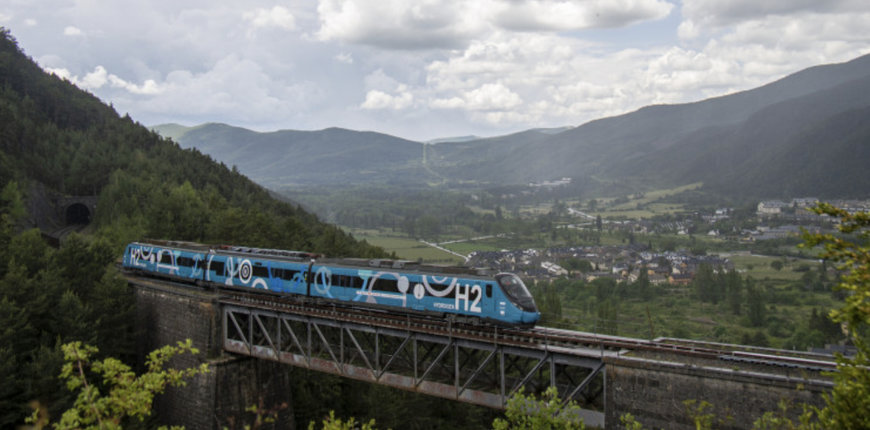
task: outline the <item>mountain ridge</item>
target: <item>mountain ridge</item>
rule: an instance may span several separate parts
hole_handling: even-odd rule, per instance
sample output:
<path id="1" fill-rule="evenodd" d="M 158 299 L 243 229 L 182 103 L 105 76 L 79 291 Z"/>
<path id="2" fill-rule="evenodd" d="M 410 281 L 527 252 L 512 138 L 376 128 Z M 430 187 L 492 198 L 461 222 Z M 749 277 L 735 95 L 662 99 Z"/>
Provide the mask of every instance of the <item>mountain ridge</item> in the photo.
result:
<path id="1" fill-rule="evenodd" d="M 794 153 L 805 144 L 800 130 L 813 125 L 853 124 L 860 134 L 849 138 L 853 146 L 863 143 L 861 123 L 837 121 L 838 116 L 870 106 L 870 54 L 846 62 L 807 68 L 757 88 L 689 103 L 647 106 L 626 114 L 593 120 L 576 127 L 527 130 L 501 136 L 426 144 L 379 133 L 337 129 L 306 131 L 281 130 L 268 133 L 246 132 L 207 124 L 187 131 L 179 140 L 183 147 L 196 147 L 239 169 L 267 187 L 384 183 L 423 186 L 433 183 L 522 184 L 566 177 L 589 184 L 588 190 L 594 193 L 596 180 L 623 184 L 639 192 L 651 187 L 680 185 L 704 181 L 707 189 L 730 195 L 786 192 L 809 192 L 819 188 L 784 174 L 776 179 L 762 173 L 765 168 L 752 160 L 755 155 L 774 163 L 780 158 L 796 165 L 810 165 Z M 866 195 L 868 190 L 863 181 L 852 183 L 824 178 L 810 179 L 832 183 L 824 190 L 843 190 L 836 196 Z M 765 187 L 748 186 L 742 178 L 765 178 Z M 810 151 L 814 157 L 833 157 L 835 153 Z M 851 170 L 840 175 L 846 179 L 860 176 Z M 760 137 L 778 144 L 754 144 Z M 846 134 L 829 131 L 831 135 L 846 140 Z M 834 161 L 823 160 L 825 165 L 836 166 Z M 847 160 L 838 160 L 845 166 L 853 166 Z M 730 172 L 742 172 L 740 179 Z"/>

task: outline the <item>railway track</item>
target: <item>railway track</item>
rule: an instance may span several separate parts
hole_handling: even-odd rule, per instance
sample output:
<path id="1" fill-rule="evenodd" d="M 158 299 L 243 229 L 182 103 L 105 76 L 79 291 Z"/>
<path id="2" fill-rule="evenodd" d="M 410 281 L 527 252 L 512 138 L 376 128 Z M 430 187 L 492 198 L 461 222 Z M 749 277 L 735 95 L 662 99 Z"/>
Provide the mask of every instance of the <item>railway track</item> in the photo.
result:
<path id="1" fill-rule="evenodd" d="M 265 293 L 253 293 L 244 291 L 194 286 L 189 284 L 126 274 L 129 280 L 146 287 L 164 289 L 167 284 L 191 294 L 211 294 L 221 303 L 296 314 L 316 318 L 355 323 L 504 345 L 557 351 L 589 356 L 616 356 L 648 358 L 664 361 L 690 363 L 697 365 L 716 365 L 721 367 L 758 369 L 790 372 L 794 370 L 818 374 L 836 370 L 835 358 L 827 355 L 675 338 L 639 339 L 546 327 L 538 327 L 527 329 L 470 323 L 377 309 L 366 309 L 342 305 L 342 303 Z"/>
<path id="2" fill-rule="evenodd" d="M 682 358 L 712 362 L 721 362 L 728 366 L 747 365 L 789 369 L 800 369 L 812 372 L 834 371 L 837 367 L 833 357 L 819 354 L 670 338 L 661 338 L 649 340 L 599 334 L 546 327 L 524 329 L 478 324 L 468 324 L 376 310 L 366 310 L 343 306 L 339 304 L 289 299 L 281 297 L 233 291 L 223 296 L 221 302 L 231 304 L 250 306 L 277 311 L 286 311 L 307 316 L 407 330 L 416 332 L 491 342 L 500 344 L 545 349 L 557 349 L 563 352 L 577 350 L 587 355 L 594 354 L 596 350 L 601 355 L 669 356 L 678 361 Z"/>

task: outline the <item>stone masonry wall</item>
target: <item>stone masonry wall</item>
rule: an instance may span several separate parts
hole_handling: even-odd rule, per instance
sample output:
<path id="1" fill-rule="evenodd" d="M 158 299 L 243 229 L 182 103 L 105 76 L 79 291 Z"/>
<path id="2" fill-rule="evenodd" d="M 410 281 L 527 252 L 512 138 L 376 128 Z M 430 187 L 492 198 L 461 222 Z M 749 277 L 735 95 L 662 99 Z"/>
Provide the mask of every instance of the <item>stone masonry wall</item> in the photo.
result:
<path id="1" fill-rule="evenodd" d="M 289 369 L 279 364 L 245 357 L 230 356 L 222 353 L 222 339 L 221 312 L 217 294 L 194 288 L 176 287 L 154 281 L 136 281 L 137 319 L 139 357 L 144 361 L 145 354 L 157 348 L 190 338 L 200 353 L 195 356 L 187 355 L 174 358 L 169 364 L 176 369 L 197 366 L 203 362 L 209 362 L 211 371 L 188 381 L 187 386 L 169 389 L 155 399 L 154 411 L 160 424 L 185 426 L 188 430 L 205 429 L 238 429 L 253 423 L 254 415 L 244 412 L 245 406 L 260 405 L 267 410 L 285 403 L 289 405 L 280 412 L 276 424 L 262 428 L 293 428 L 290 389 Z"/>
<path id="2" fill-rule="evenodd" d="M 800 411 L 799 403 L 823 405 L 822 393 L 830 390 L 831 385 L 828 381 L 733 370 L 725 367 L 706 367 L 633 358 L 620 357 L 606 359 L 606 428 L 619 428 L 619 417 L 623 414 L 630 413 L 647 428 L 682 429 L 695 429 L 683 402 L 687 400 L 706 401 L 714 406 L 705 413 L 713 413 L 720 422 L 714 426 L 721 429 L 743 429 L 752 427 L 752 423 L 767 411 L 777 411 L 780 399 L 790 399 L 795 407 L 796 413 Z"/>

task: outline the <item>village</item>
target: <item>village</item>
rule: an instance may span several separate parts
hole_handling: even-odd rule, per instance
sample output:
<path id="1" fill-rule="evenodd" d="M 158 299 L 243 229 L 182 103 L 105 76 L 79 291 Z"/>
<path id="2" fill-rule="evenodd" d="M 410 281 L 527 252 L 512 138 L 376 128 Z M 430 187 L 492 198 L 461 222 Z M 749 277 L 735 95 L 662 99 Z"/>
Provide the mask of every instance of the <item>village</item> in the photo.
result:
<path id="1" fill-rule="evenodd" d="M 689 285 L 701 264 L 705 264 L 717 270 L 731 271 L 736 269 L 727 256 L 735 254 L 750 254 L 745 245 L 769 240 L 792 238 L 796 240 L 804 230 L 812 232 L 833 230 L 832 220 L 809 211 L 819 200 L 813 198 L 795 198 L 788 202 L 780 200 L 767 200 L 759 202 L 753 220 L 732 221 L 733 208 L 719 208 L 708 214 L 697 214 L 686 219 L 666 221 L 646 220 L 624 220 L 607 222 L 607 229 L 639 235 L 646 234 L 702 235 L 735 243 L 735 250 L 718 254 L 697 253 L 687 249 L 656 251 L 648 244 L 638 243 L 604 246 L 599 245 L 492 251 L 477 251 L 468 256 L 468 264 L 474 267 L 488 267 L 494 270 L 517 273 L 530 278 L 539 279 L 566 277 L 591 281 L 598 278 L 611 278 L 619 282 L 634 283 L 644 269 L 651 284 Z M 830 202 L 852 213 L 870 209 L 870 200 L 840 200 Z"/>

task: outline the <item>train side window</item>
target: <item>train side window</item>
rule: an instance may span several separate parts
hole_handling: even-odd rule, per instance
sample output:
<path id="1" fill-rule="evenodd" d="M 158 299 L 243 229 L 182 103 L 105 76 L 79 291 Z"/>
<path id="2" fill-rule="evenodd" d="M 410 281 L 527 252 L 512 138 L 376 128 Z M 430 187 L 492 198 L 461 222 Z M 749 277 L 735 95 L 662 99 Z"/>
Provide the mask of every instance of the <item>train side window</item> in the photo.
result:
<path id="1" fill-rule="evenodd" d="M 189 267 L 193 267 L 193 259 L 189 257 L 179 257 L 174 260 L 179 263 L 177 264 L 180 266 Z"/>
<path id="2" fill-rule="evenodd" d="M 277 268 L 272 268 L 273 278 L 279 278 L 283 280 L 289 281 L 293 280 L 294 276 L 299 272 L 294 270 Z"/>
<path id="3" fill-rule="evenodd" d="M 486 284 L 485 291 L 486 296 L 487 298 L 491 298 L 492 296 L 492 284 Z"/>
<path id="4" fill-rule="evenodd" d="M 268 270 L 266 267 L 262 266 L 253 266 L 252 271 L 253 276 L 262 277 L 269 277 Z"/>
<path id="5" fill-rule="evenodd" d="M 430 287 L 432 287 L 433 290 L 438 291 L 444 291 L 447 287 L 448 289 L 449 285 L 445 285 L 429 283 Z M 455 287 L 446 295 L 440 298 L 450 299 L 454 299 L 456 295 L 456 288 L 458 287 L 459 283 L 457 283 Z"/>
<path id="6" fill-rule="evenodd" d="M 171 256 L 169 252 L 165 252 L 161 254 L 160 263 L 163 264 L 172 264 L 172 260 Z"/>
<path id="7" fill-rule="evenodd" d="M 397 292 L 398 290 L 397 286 L 398 284 L 397 280 L 393 279 L 389 279 L 379 278 L 374 284 L 372 289 L 376 291 Z"/>
<path id="8" fill-rule="evenodd" d="M 214 271 L 217 275 L 222 276 L 224 275 L 224 268 L 225 266 L 224 262 L 217 261 L 213 261 L 210 265 L 210 269 Z"/>

